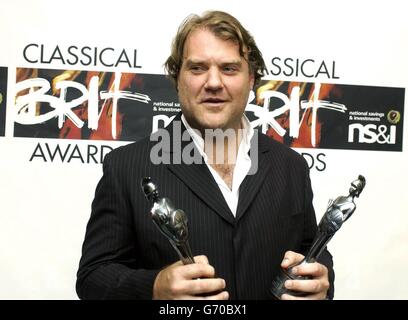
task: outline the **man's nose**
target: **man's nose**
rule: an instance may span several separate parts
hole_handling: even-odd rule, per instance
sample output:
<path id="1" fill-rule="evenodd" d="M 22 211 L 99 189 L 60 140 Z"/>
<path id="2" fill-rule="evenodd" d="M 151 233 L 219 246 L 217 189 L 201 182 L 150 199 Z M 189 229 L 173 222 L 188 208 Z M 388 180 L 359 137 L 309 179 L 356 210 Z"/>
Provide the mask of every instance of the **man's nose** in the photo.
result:
<path id="1" fill-rule="evenodd" d="M 222 75 L 218 69 L 216 68 L 211 68 L 208 70 L 207 77 L 205 85 L 205 88 L 209 90 L 218 90 L 222 88 L 223 86 Z"/>

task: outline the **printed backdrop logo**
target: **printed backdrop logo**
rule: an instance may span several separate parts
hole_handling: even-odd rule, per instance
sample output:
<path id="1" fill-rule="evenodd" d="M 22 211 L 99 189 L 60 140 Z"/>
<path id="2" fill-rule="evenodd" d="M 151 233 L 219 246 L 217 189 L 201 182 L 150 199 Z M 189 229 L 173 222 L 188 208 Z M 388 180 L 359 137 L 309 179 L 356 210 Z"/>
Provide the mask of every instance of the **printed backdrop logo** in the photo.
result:
<path id="1" fill-rule="evenodd" d="M 401 88 L 363 86 L 351 85 L 288 82 L 276 81 L 263 81 L 257 89 L 252 103 L 249 104 L 246 110 L 253 126 L 261 126 L 263 132 L 277 140 L 292 147 L 311 148 L 372 150 L 391 151 L 402 151 L 403 121 L 403 113 L 405 89 Z"/>
<path id="2" fill-rule="evenodd" d="M 152 130 L 152 104 L 156 104 L 155 99 L 166 100 L 175 94 L 170 82 L 163 75 L 151 75 L 131 73 L 83 71 L 17 68 L 14 136 L 20 137 L 58 138 L 102 140 L 117 140 L 128 141 L 137 140 L 149 134 Z"/>
<path id="3" fill-rule="evenodd" d="M 7 68 L 5 67 L 0 67 L 0 136 L 4 136 L 5 134 L 5 129 L 6 111 L 7 91 Z"/>
<path id="4" fill-rule="evenodd" d="M 18 68 L 17 73 L 14 136 L 24 137 L 114 140 L 135 141 L 166 126 L 180 110 L 176 92 L 170 81 L 163 75 L 110 72 L 78 71 L 45 69 L 32 69 Z M 278 141 L 295 148 L 317 148 L 396 151 L 402 151 L 403 113 L 405 88 L 398 88 L 276 81 L 263 80 L 251 93 L 246 110 L 251 125 Z"/>

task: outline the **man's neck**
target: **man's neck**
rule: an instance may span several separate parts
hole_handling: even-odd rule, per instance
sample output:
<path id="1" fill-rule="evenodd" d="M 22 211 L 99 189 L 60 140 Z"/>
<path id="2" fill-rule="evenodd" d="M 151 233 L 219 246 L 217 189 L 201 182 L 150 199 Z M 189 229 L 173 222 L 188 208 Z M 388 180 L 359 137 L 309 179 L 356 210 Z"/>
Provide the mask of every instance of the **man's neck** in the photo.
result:
<path id="1" fill-rule="evenodd" d="M 208 164 L 215 170 L 228 186 L 231 191 L 232 189 L 233 175 L 240 143 L 242 139 L 242 128 L 234 130 L 219 131 L 217 136 L 209 138 L 205 135 L 204 150 L 208 157 Z"/>
<path id="2" fill-rule="evenodd" d="M 208 157 L 208 163 L 212 165 L 235 165 L 238 151 L 242 138 L 242 128 L 234 130 L 232 128 L 222 132 L 219 128 L 215 133 L 215 137 L 214 135 L 204 135 L 204 151 Z"/>
<path id="3" fill-rule="evenodd" d="M 249 147 L 249 142 L 253 135 L 250 123 L 244 114 L 236 129 L 228 129 L 224 130 L 220 129 L 210 129 L 201 131 L 190 126 L 190 125 L 182 114 L 182 120 L 193 139 L 200 152 L 205 159 L 206 163 L 219 175 L 229 188 L 232 191 L 234 171 L 237 161 L 241 143 L 242 143 L 243 139 L 247 142 L 243 147 L 243 152 L 245 153 Z"/>

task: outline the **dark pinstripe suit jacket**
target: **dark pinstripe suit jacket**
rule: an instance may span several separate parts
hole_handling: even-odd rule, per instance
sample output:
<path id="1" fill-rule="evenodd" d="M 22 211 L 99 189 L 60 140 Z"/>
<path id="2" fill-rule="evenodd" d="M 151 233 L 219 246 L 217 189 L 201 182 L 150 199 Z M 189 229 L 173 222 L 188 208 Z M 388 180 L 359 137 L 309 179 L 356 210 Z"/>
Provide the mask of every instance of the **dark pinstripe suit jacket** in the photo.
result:
<path id="1" fill-rule="evenodd" d="M 104 174 L 97 186 L 90 219 L 88 223 L 78 272 L 76 289 L 79 297 L 86 299 L 151 299 L 153 282 L 160 269 L 178 260 L 178 256 L 167 240 L 154 225 L 149 214 L 151 206 L 145 199 L 140 187 L 140 179 L 148 175 L 158 184 L 161 195 L 170 198 L 177 208 L 183 209 L 188 216 L 190 243 L 194 255 L 205 254 L 219 277 L 224 278 L 231 299 L 270 299 L 268 291 L 286 250 L 305 253 L 310 245 L 316 231 L 316 220 L 312 203 L 312 193 L 307 165 L 303 158 L 294 151 L 264 135 L 258 134 L 259 160 L 257 173 L 246 177 L 241 186 L 236 218 L 231 212 L 205 163 L 192 165 L 180 164 L 153 165 L 150 160 L 150 151 L 154 143 L 148 138 L 116 149 L 106 156 L 103 166 Z M 333 296 L 333 282 L 334 278 L 331 255 L 326 251 L 321 257 L 320 261 L 329 268 L 331 285 L 330 296 Z M 172 156 L 177 156 L 177 150 L 171 150 L 172 143 L 166 151 Z M 174 121 L 168 128 L 171 135 Z"/>

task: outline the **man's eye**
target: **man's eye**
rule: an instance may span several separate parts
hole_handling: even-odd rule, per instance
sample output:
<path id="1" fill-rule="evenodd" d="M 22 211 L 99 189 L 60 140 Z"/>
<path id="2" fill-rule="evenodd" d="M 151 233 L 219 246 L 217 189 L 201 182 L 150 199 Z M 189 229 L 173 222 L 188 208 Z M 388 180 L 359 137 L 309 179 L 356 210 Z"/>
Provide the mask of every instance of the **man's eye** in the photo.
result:
<path id="1" fill-rule="evenodd" d="M 191 71 L 196 73 L 205 71 L 205 68 L 202 66 L 197 65 L 195 66 L 191 66 L 190 69 Z"/>
<path id="2" fill-rule="evenodd" d="M 238 69 L 236 67 L 232 66 L 226 66 L 223 68 L 224 72 L 229 73 L 234 73 L 238 71 Z"/>

